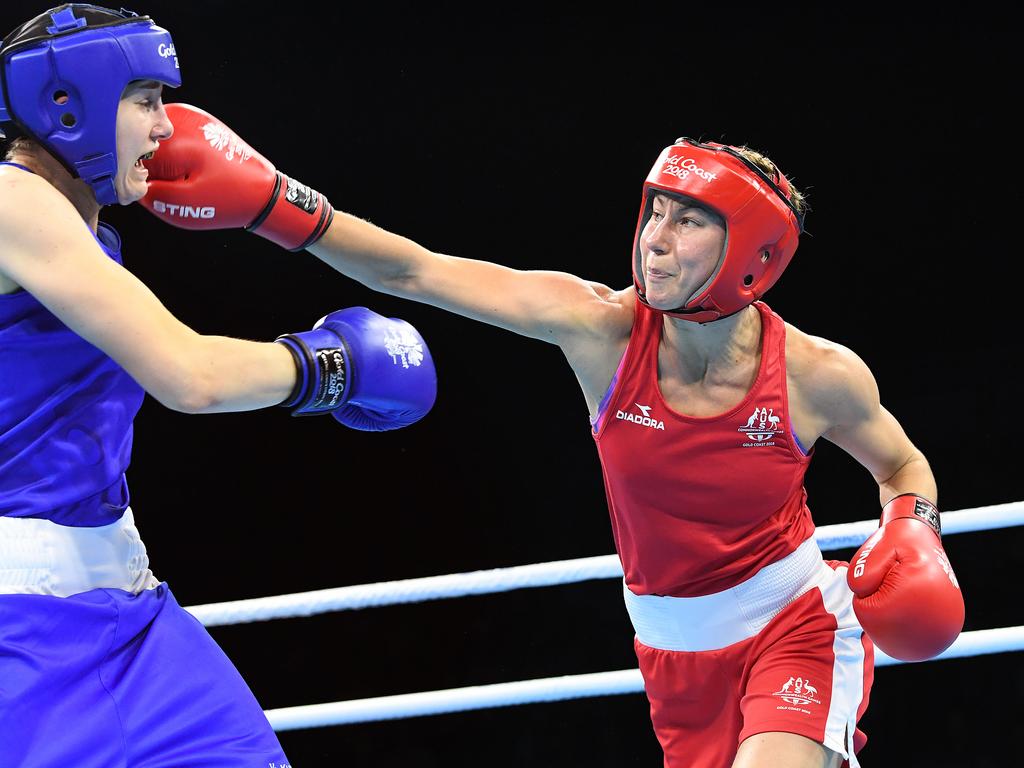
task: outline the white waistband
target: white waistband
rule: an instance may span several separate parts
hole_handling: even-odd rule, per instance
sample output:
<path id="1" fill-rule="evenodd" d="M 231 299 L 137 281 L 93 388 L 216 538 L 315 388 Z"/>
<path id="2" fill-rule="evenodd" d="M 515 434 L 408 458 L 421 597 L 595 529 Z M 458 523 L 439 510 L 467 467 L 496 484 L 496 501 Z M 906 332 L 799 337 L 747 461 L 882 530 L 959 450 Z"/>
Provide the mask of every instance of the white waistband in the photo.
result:
<path id="1" fill-rule="evenodd" d="M 135 593 L 155 587 L 159 582 L 148 568 L 149 560 L 129 507 L 117 522 L 102 527 L 76 527 L 60 525 L 46 519 L 0 517 L 0 594 L 29 594 L 65 597 L 99 588 L 113 588 Z"/>
<path id="2" fill-rule="evenodd" d="M 723 648 L 755 635 L 788 604 L 811 589 L 826 582 L 833 570 L 823 562 L 820 550 L 812 536 L 788 556 L 763 568 L 751 578 L 732 588 L 706 596 L 687 598 L 635 594 L 623 583 L 625 604 L 639 641 L 648 647 L 674 651 L 702 651 Z"/>

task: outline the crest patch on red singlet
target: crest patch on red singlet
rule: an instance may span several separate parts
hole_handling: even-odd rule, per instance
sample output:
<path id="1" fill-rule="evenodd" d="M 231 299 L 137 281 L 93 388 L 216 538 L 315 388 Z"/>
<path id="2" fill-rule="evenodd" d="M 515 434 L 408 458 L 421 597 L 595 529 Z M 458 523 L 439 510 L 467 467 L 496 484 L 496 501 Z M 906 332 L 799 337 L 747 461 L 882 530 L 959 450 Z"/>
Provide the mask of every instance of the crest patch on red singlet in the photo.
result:
<path id="1" fill-rule="evenodd" d="M 744 433 L 750 442 L 742 442 L 742 447 L 748 447 L 771 446 L 775 445 L 774 438 L 784 432 L 781 423 L 781 415 L 774 414 L 774 409 L 761 406 L 756 406 L 744 426 L 739 427 L 737 431 Z"/>

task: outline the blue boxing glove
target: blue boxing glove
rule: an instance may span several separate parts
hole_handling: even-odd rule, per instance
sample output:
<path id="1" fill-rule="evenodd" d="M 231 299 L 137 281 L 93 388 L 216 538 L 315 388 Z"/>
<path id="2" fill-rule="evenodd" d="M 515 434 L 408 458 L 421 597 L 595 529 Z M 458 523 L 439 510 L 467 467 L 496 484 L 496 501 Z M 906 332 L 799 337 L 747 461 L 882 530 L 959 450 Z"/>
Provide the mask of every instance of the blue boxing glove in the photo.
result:
<path id="1" fill-rule="evenodd" d="M 436 399 L 436 374 L 431 355 L 424 340 L 411 324 L 396 318 L 386 318 L 364 307 L 353 307 L 331 313 L 316 323 L 313 330 L 280 336 L 276 341 L 288 347 L 296 362 L 298 375 L 295 389 L 281 406 L 293 408 L 292 415 L 308 415 L 329 412 L 342 424 L 362 431 L 381 431 L 401 428 L 413 424 L 428 413 Z"/>

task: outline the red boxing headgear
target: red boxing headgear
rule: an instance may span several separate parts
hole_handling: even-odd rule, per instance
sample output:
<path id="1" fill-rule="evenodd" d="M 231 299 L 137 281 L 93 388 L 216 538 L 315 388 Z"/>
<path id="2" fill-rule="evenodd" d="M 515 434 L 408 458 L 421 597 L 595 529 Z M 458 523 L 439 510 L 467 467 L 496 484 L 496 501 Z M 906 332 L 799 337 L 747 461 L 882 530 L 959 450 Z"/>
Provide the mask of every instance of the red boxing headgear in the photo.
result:
<path id="1" fill-rule="evenodd" d="M 664 312 L 673 317 L 704 323 L 734 314 L 761 297 L 780 277 L 797 249 L 799 236 L 803 229 L 803 217 L 790 200 L 790 187 L 784 175 L 779 172 L 774 179 L 741 155 L 736 148 L 716 143 L 701 143 L 683 136 L 662 152 L 645 181 L 642 202 L 633 247 L 633 267 L 634 285 L 639 299 L 646 304 L 640 236 L 651 214 L 653 195 L 659 191 L 682 195 L 703 204 L 723 217 L 726 223 L 726 244 L 718 265 L 710 277 L 681 307 Z"/>

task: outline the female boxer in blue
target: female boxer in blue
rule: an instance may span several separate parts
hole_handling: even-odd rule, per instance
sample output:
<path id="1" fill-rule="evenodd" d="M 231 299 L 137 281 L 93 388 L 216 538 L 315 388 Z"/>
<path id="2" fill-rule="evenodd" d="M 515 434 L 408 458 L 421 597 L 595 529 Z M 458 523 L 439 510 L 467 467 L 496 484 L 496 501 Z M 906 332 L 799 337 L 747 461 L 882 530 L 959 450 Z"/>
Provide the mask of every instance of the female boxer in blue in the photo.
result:
<path id="1" fill-rule="evenodd" d="M 180 85 L 177 53 L 169 35 L 148 18 L 76 3 L 49 10 L 12 31 L 0 46 L 0 124 L 10 142 L 0 181 L 0 765 L 24 768 L 179 768 L 197 766 L 280 768 L 289 764 L 259 705 L 240 676 L 200 624 L 177 604 L 167 585 L 154 577 L 133 519 L 125 476 L 131 453 L 133 419 L 146 391 L 167 407 L 187 413 L 242 411 L 282 404 L 299 413 L 329 413 L 345 425 L 364 430 L 394 429 L 412 423 L 430 411 L 437 382 L 428 348 L 412 326 L 359 307 L 333 312 L 308 330 L 266 344 L 197 334 L 174 318 L 121 263 L 121 238 L 98 218 L 102 205 L 134 203 L 148 192 L 147 172 L 140 160 L 153 155 L 174 130 L 162 103 L 162 87 Z M 311 190 L 306 205 L 268 211 L 267 226 L 286 240 L 313 243 L 330 223 L 333 210 Z"/>

